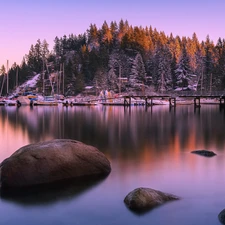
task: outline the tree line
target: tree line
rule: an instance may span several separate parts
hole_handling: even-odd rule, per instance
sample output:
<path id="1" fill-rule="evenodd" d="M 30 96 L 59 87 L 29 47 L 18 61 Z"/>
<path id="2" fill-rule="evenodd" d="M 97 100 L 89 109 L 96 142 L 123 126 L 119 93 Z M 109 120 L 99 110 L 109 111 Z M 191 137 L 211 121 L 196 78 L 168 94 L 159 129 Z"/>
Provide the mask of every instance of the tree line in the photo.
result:
<path id="1" fill-rule="evenodd" d="M 201 89 L 205 91 L 221 90 L 225 90 L 225 40 L 220 38 L 215 45 L 208 35 L 205 41 L 199 41 L 197 36 L 194 32 L 192 37 L 185 37 L 173 36 L 173 34 L 167 35 L 163 32 L 151 27 L 131 26 L 128 22 L 121 19 L 118 23 L 113 21 L 109 24 L 105 21 L 99 29 L 95 24 L 90 24 L 89 28 L 84 34 L 55 37 L 53 50 L 49 51 L 49 46 L 46 40 L 40 41 L 38 39 L 36 44 L 31 46 L 27 55 L 25 55 L 21 65 L 14 64 L 10 69 L 8 74 L 9 78 L 9 88 L 14 89 L 17 82 L 20 84 L 36 73 L 44 73 L 45 80 L 52 71 L 61 74 L 63 64 L 64 80 L 65 86 L 63 91 L 68 95 L 73 95 L 82 92 L 85 86 L 90 85 L 100 89 L 114 90 L 114 92 L 140 90 L 144 87 L 157 92 L 182 89 L 186 90 Z M 1 69 L 1 74 L 5 74 L 5 69 L 3 65 Z M 19 75 L 18 81 L 15 80 L 17 71 Z M 2 84 L 4 76 L 0 76 L 0 81 Z M 6 90 L 3 87 L 3 94 Z"/>

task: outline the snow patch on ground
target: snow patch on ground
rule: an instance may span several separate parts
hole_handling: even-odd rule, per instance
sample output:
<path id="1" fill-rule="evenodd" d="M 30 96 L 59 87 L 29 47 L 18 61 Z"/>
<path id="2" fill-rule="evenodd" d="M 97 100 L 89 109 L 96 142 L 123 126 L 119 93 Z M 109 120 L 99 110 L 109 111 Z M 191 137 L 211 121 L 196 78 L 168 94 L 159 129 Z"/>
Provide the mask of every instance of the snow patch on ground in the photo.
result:
<path id="1" fill-rule="evenodd" d="M 34 77 L 27 81 L 23 83 L 20 87 L 31 87 L 31 88 L 36 86 L 37 82 L 40 78 L 40 74 L 35 75 Z"/>

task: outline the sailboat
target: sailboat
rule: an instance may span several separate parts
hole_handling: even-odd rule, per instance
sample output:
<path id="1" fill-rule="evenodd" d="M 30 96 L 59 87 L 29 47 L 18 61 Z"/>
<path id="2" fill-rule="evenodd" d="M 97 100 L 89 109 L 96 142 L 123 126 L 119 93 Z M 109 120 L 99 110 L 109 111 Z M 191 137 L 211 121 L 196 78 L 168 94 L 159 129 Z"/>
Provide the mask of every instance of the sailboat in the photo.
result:
<path id="1" fill-rule="evenodd" d="M 1 105 L 13 106 L 17 105 L 17 103 L 16 99 L 15 99 L 12 97 L 8 97 L 9 89 L 9 84 L 8 73 L 9 71 L 8 66 L 9 62 L 7 59 L 7 72 L 2 76 L 4 76 L 3 79 L 1 88 L 0 97 L 2 96 L 2 93 L 5 81 L 5 79 L 7 83 L 6 86 L 7 84 L 6 89 L 6 93 L 7 97 L 2 98 L 1 103 Z"/>
<path id="2" fill-rule="evenodd" d="M 43 70 L 42 74 L 43 84 L 42 88 L 43 96 L 41 96 L 35 101 L 34 105 L 51 106 L 56 106 L 58 105 L 58 101 L 55 99 L 54 94 L 54 87 L 53 80 L 57 78 L 58 81 L 58 79 L 57 75 L 55 73 L 51 73 L 51 75 L 49 72 L 47 62 L 46 64 L 46 68 L 49 75 L 49 79 L 51 87 L 51 95 L 47 96 L 45 94 L 45 70 L 44 72 L 45 63 L 43 59 Z"/>

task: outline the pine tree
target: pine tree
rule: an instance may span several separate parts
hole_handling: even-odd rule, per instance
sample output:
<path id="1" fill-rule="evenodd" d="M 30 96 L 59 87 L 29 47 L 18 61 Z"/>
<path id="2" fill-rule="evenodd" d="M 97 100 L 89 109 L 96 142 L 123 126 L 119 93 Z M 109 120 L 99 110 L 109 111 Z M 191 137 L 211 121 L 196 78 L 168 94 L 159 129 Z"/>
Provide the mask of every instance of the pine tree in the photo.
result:
<path id="1" fill-rule="evenodd" d="M 206 38 L 206 41 L 204 47 L 205 52 L 204 63 L 205 70 L 204 71 L 204 77 L 203 81 L 204 89 L 205 91 L 209 91 L 211 88 L 211 84 L 213 83 L 211 79 L 212 79 L 212 74 L 214 70 L 215 56 L 214 49 L 214 45 L 212 41 L 210 39 L 208 35 Z"/>
<path id="2" fill-rule="evenodd" d="M 61 63 L 61 59 L 63 55 L 62 44 L 60 39 L 56 36 L 54 40 L 54 48 L 53 46 L 54 52 L 55 53 L 58 63 Z"/>
<path id="3" fill-rule="evenodd" d="M 116 89 L 119 90 L 118 86 L 119 82 L 118 84 L 118 78 L 115 72 L 113 67 L 111 68 L 110 69 L 107 74 L 107 85 L 110 89 L 115 91 Z"/>
<path id="4" fill-rule="evenodd" d="M 214 89 L 216 88 L 222 90 L 224 90 L 225 88 L 225 39 L 221 40 L 221 38 L 219 38 L 216 46 L 217 62 L 215 66 L 215 71 L 213 75 L 213 80 L 212 85 Z"/>
<path id="5" fill-rule="evenodd" d="M 40 73 L 38 72 L 42 71 L 43 67 L 43 59 L 42 48 L 42 44 L 39 38 L 37 41 L 37 42 L 34 47 L 35 51 L 34 54 L 35 52 L 36 66 L 35 64 L 36 69 L 35 67 L 37 73 Z"/>
<path id="6" fill-rule="evenodd" d="M 187 44 L 186 48 L 188 56 L 189 56 L 190 64 L 190 69 L 193 74 L 196 74 L 197 70 L 197 62 L 196 53 L 200 51 L 200 45 L 196 34 L 195 32 L 192 36 L 192 39 L 188 38 L 187 40 Z"/>
<path id="7" fill-rule="evenodd" d="M 66 92 L 65 93 L 66 96 L 70 95 L 74 95 L 75 79 L 75 70 L 74 65 L 70 59 L 69 62 L 64 65 L 65 77 L 64 81 L 65 87 Z"/>
<path id="8" fill-rule="evenodd" d="M 96 91 L 103 90 L 108 90 L 109 86 L 108 87 L 107 75 L 106 70 L 105 72 L 104 68 L 99 68 L 96 72 L 93 84 L 94 84 Z"/>
<path id="9" fill-rule="evenodd" d="M 49 50 L 49 45 L 45 39 L 44 39 L 42 43 L 41 44 L 41 51 L 42 59 L 47 59 L 49 56 L 50 51 Z"/>
<path id="10" fill-rule="evenodd" d="M 0 75 L 5 75 L 6 71 L 5 66 L 3 64 L 0 69 Z"/>
<path id="11" fill-rule="evenodd" d="M 108 48 L 112 43 L 112 41 L 113 37 L 109 27 L 106 21 L 105 20 L 102 26 L 101 35 L 101 40 Z"/>
<path id="12" fill-rule="evenodd" d="M 112 36 L 112 40 L 114 48 L 118 43 L 118 38 L 117 40 L 118 32 L 118 26 L 116 22 L 111 22 L 110 24 L 110 28 Z"/>
<path id="13" fill-rule="evenodd" d="M 190 63 L 188 55 L 187 56 L 186 46 L 183 46 L 182 53 L 179 60 L 176 71 L 175 72 L 176 76 L 176 80 L 177 88 L 182 88 L 182 90 L 186 90 L 188 88 L 191 77 L 190 70 Z"/>
<path id="14" fill-rule="evenodd" d="M 91 28 L 87 31 L 88 35 L 87 34 L 88 38 L 88 42 L 89 48 L 91 51 L 93 48 L 97 50 L 98 50 L 100 45 L 99 42 L 100 34 L 98 30 L 96 25 L 95 24 L 91 24 L 90 27 Z"/>
<path id="15" fill-rule="evenodd" d="M 172 86 L 171 64 L 172 60 L 172 56 L 168 46 L 158 46 L 156 49 L 156 51 L 154 57 L 154 64 L 155 70 L 153 76 L 153 82 L 155 86 L 156 91 L 163 92 L 167 90 L 171 90 Z"/>
<path id="16" fill-rule="evenodd" d="M 137 54 L 133 60 L 132 61 L 132 65 L 131 72 L 129 78 L 129 86 L 131 87 L 135 87 L 140 90 L 141 86 L 145 84 L 146 78 L 146 72 L 144 64 L 142 58 L 140 54 Z"/>
<path id="17" fill-rule="evenodd" d="M 27 63 L 27 64 L 30 68 L 32 70 L 37 73 L 40 73 L 43 69 L 43 59 L 44 61 L 47 60 L 42 57 L 46 56 L 47 57 L 49 52 L 48 47 L 48 45 L 46 41 L 44 40 L 42 44 L 39 38 L 36 43 L 35 46 L 31 45 L 28 55 L 26 55 Z"/>
<path id="18" fill-rule="evenodd" d="M 119 43 L 123 42 L 122 41 L 122 39 L 126 33 L 129 27 L 129 25 L 127 21 L 125 21 L 125 22 L 121 19 L 119 23 L 118 39 Z"/>

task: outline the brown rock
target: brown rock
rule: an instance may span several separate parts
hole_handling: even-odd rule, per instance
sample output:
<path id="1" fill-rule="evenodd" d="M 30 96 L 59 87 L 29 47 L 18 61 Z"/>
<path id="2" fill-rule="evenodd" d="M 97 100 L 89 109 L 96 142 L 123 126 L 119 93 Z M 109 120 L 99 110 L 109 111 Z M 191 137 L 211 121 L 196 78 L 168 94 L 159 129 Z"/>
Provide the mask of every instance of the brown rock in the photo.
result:
<path id="1" fill-rule="evenodd" d="M 28 145 L 21 148 L 0 164 L 0 184 L 2 189 L 13 188 L 22 188 L 24 187 L 50 183 L 66 179 L 69 179 L 81 177 L 106 175 L 110 173 L 111 169 L 110 163 L 103 153 L 94 147 L 74 140 L 62 139 L 55 139 L 55 140 Z"/>
<path id="2" fill-rule="evenodd" d="M 180 198 L 178 197 L 170 194 L 164 193 L 160 191 L 148 188 L 138 188 L 134 190 L 127 195 L 124 200 L 125 203 L 128 207 L 129 208 L 135 211 L 145 211 L 149 209 L 151 209 L 168 201 L 174 200 L 178 200 Z"/>

